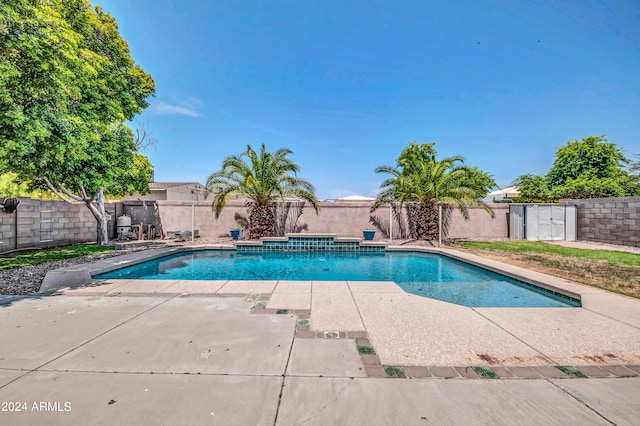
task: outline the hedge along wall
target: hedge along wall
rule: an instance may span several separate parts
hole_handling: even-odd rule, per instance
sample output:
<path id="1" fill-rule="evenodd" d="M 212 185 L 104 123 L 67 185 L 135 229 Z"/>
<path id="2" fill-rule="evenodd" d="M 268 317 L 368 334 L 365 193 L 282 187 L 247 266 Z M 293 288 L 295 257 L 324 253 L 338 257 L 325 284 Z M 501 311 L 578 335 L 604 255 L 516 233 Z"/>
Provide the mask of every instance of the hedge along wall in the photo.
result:
<path id="1" fill-rule="evenodd" d="M 17 249 L 42 248 L 86 242 L 96 241 L 97 235 L 97 222 L 89 210 L 85 205 L 73 205 L 60 200 L 44 200 L 25 198 L 20 198 L 20 203 L 15 213 L 9 214 L 0 211 L 0 253 Z M 105 209 L 115 213 L 116 203 L 106 203 Z M 51 220 L 51 228 L 48 222 L 43 222 L 41 228 L 41 220 Z M 50 228 L 51 232 L 41 232 L 41 230 L 48 231 Z M 41 210 L 51 210 L 41 212 Z"/>
<path id="2" fill-rule="evenodd" d="M 609 198 L 574 200 L 561 200 L 560 204 L 577 206 L 577 236 L 579 240 L 640 247 L 640 197 L 622 197 L 618 198 Z"/>
<path id="3" fill-rule="evenodd" d="M 191 230 L 193 210 L 194 228 L 198 230 L 200 237 L 228 237 L 230 229 L 240 227 L 237 217 L 248 217 L 247 209 L 244 200 L 230 200 L 216 221 L 209 201 L 174 201 L 158 200 L 157 204 L 159 217 L 164 233 L 175 231 Z M 298 222 L 305 227 L 301 232 L 316 233 L 333 233 L 340 237 L 353 237 L 362 238 L 362 230 L 375 228 L 369 221 L 371 204 L 358 202 L 320 202 L 320 214 L 316 215 L 313 209 L 307 204 Z M 458 210 L 453 210 L 448 238 L 507 238 L 507 222 L 508 204 L 491 204 L 496 216 L 493 220 L 485 211 L 479 208 L 470 208 L 470 220 L 466 222 Z M 389 221 L 389 206 L 383 206 L 372 214 L 383 220 Z M 380 232 L 376 232 L 375 239 L 384 239 Z M 398 229 L 394 228 L 394 239 L 399 238 Z"/>

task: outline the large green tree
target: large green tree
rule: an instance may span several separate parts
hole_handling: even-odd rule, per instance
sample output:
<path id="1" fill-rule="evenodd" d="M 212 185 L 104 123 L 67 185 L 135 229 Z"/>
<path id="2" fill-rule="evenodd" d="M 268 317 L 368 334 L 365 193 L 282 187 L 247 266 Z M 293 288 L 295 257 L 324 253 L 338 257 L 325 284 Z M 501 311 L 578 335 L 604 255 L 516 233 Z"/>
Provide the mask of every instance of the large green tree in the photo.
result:
<path id="1" fill-rule="evenodd" d="M 87 0 L 1 0 L 0 5 L 0 173 L 11 172 L 41 188 L 47 188 L 68 202 L 86 204 L 98 222 L 98 243 L 106 244 L 108 240 L 104 204 L 104 192 L 117 195 L 147 188 L 151 171 L 149 161 L 138 152 L 133 133 L 126 123 L 148 106 L 147 98 L 154 94 L 154 81 L 132 59 L 127 44 L 121 37 L 115 19 L 98 7 L 93 7 Z"/>
<path id="2" fill-rule="evenodd" d="M 468 209 L 472 206 L 481 206 L 493 217 L 493 211 L 481 200 L 496 184 L 491 176 L 477 168 L 464 165 L 462 156 L 448 157 L 438 160 L 436 156 L 435 143 L 419 144 L 411 141 L 396 160 L 396 167 L 380 166 L 375 169 L 376 173 L 384 173 L 392 176 L 381 183 L 381 191 L 372 205 L 371 212 L 386 203 L 398 202 L 401 209 L 403 203 L 414 202 L 415 229 L 416 237 L 420 239 L 435 239 L 438 235 L 438 203 L 452 205 L 460 210 L 465 218 L 468 219 Z"/>
<path id="3" fill-rule="evenodd" d="M 636 154 L 636 160 L 631 163 L 629 167 L 630 172 L 637 175 L 640 174 L 640 154 Z"/>
<path id="4" fill-rule="evenodd" d="M 519 176 L 514 183 L 520 190 L 520 197 L 521 201 L 544 202 L 552 202 L 562 198 L 572 198 L 576 199 L 587 198 L 628 196 L 638 194 L 638 185 L 632 174 L 624 168 L 630 162 L 623 154 L 622 150 L 603 136 L 591 136 L 576 140 L 570 140 L 556 151 L 554 164 L 545 176 L 530 174 Z"/>
<path id="5" fill-rule="evenodd" d="M 263 143 L 258 153 L 247 145 L 247 150 L 239 155 L 232 155 L 223 160 L 221 169 L 208 177 L 206 185 L 215 195 L 212 206 L 217 219 L 229 197 L 235 195 L 241 195 L 251 200 L 249 204 L 249 238 L 256 239 L 269 236 L 273 236 L 275 220 L 274 215 L 275 201 L 284 201 L 287 197 L 306 201 L 310 203 L 317 213 L 319 208 L 313 185 L 309 182 L 297 177 L 301 168 L 287 157 L 293 152 L 285 147 L 272 152 L 267 151 Z"/>
<path id="6" fill-rule="evenodd" d="M 31 190 L 29 182 L 19 182 L 18 176 L 14 173 L 8 172 L 0 175 L 0 197 L 24 197 L 41 198 L 50 196 L 50 191 L 36 190 Z"/>
<path id="7" fill-rule="evenodd" d="M 631 162 L 629 165 L 628 169 L 630 174 L 631 174 L 632 182 L 636 185 L 637 191 L 635 192 L 640 193 L 640 154 L 636 154 L 636 160 Z"/>

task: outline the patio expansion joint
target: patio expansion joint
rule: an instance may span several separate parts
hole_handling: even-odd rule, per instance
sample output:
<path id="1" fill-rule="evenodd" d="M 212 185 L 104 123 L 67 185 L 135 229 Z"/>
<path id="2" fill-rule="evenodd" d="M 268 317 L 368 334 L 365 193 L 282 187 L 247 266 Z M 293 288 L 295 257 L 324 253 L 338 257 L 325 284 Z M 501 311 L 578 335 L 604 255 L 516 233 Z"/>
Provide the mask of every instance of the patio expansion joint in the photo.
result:
<path id="1" fill-rule="evenodd" d="M 161 306 L 174 298 L 167 298 L 159 303 L 152 306 L 135 315 L 124 320 L 112 327 L 100 333 L 68 350 L 57 356 L 51 359 L 39 366 L 31 370 L 29 373 L 37 371 L 46 371 L 41 369 L 47 365 L 78 349 L 116 329 L 133 320 Z"/>
<path id="2" fill-rule="evenodd" d="M 531 345 L 522 339 L 500 325 L 486 316 L 481 313 L 474 308 L 469 308 L 474 312 L 508 334 L 526 346 L 530 348 L 534 351 L 538 353 L 543 357 L 549 362 L 554 365 L 558 365 L 559 364 L 547 355 Z"/>
<path id="3" fill-rule="evenodd" d="M 367 338 L 369 338 L 368 332 L 363 318 L 359 307 L 353 294 L 353 292 L 350 286 L 348 280 L 347 282 L 347 287 L 349 290 L 349 294 L 350 294 L 355 306 L 362 325 L 364 331 L 367 335 Z"/>
<path id="4" fill-rule="evenodd" d="M 577 396 L 570 392 L 566 390 L 561 386 L 560 386 L 551 379 L 546 379 L 546 381 L 563 393 L 569 397 L 569 398 L 574 400 L 585 407 L 593 413 L 604 420 L 608 423 L 612 425 L 616 425 L 616 423 L 606 417 L 597 410 L 592 407 L 586 402 Z"/>
<path id="5" fill-rule="evenodd" d="M 24 373 L 13 379 L 3 385 L 0 385 L 0 390 L 20 379 L 34 372 L 34 370 L 27 370 L 21 369 L 15 368 L 17 369 L 4 368 L 0 368 L 0 371 L 23 371 Z"/>
<path id="6" fill-rule="evenodd" d="M 586 308 L 583 305 L 581 308 L 585 310 L 603 317 L 631 327 L 640 330 L 640 328 L 636 325 L 623 321 L 617 318 L 612 317 L 603 313 L 592 309 Z"/>
<path id="7" fill-rule="evenodd" d="M 108 374 L 148 376 L 214 376 L 221 377 L 225 376 L 230 377 L 284 377 L 280 374 L 262 374 L 232 373 L 218 373 L 196 372 L 190 372 L 142 371 L 125 371 L 103 370 L 93 370 L 49 369 L 30 370 L 28 373 L 37 373 L 41 372 L 54 373 L 71 373 L 94 374 Z"/>
<path id="8" fill-rule="evenodd" d="M 327 403 L 320 407 L 317 411 L 301 421 L 297 424 L 304 424 L 312 420 L 317 417 L 330 406 L 338 401 L 341 395 L 354 383 L 354 379 L 350 378 L 342 388 L 336 393 L 334 397 L 330 399 Z M 275 425 L 277 421 L 277 413 L 276 416 L 276 421 L 273 421 Z"/>
<path id="9" fill-rule="evenodd" d="M 274 425 L 277 424 L 278 417 L 284 391 L 285 381 L 286 376 L 293 349 L 293 345 L 295 341 L 295 330 L 298 326 L 296 320 L 296 326 L 294 327 L 294 331 L 288 353 L 286 362 L 281 377 L 281 383 L 277 406 L 275 415 L 274 420 Z"/>

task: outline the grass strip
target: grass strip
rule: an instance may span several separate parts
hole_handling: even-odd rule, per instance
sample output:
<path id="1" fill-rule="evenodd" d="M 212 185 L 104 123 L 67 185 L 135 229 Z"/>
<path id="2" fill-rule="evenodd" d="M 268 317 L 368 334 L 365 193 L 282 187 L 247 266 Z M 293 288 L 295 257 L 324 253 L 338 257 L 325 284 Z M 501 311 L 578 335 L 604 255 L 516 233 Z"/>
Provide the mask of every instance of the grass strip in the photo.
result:
<path id="1" fill-rule="evenodd" d="M 486 242 L 465 241 L 457 243 L 465 249 L 481 250 L 500 251 L 515 253 L 535 253 L 583 259 L 605 261 L 614 266 L 624 265 L 625 266 L 640 266 L 640 254 L 608 250 L 597 250 L 570 248 L 542 242 L 530 241 L 496 241 Z"/>
<path id="2" fill-rule="evenodd" d="M 54 248 L 15 253 L 0 257 L 0 271 L 10 269 L 36 265 L 53 261 L 78 257 L 97 253 L 106 252 L 114 250 L 114 246 L 86 245 L 78 245 Z"/>

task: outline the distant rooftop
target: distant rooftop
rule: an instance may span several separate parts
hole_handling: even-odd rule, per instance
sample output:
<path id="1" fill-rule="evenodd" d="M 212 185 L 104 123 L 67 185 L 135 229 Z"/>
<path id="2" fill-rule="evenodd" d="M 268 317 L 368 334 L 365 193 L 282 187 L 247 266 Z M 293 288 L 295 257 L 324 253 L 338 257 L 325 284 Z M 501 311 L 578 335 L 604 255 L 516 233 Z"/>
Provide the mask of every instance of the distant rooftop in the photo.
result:
<path id="1" fill-rule="evenodd" d="M 488 193 L 486 197 L 493 197 L 498 199 L 507 198 L 515 198 L 519 196 L 520 192 L 519 193 L 519 188 L 516 186 L 511 186 L 506 188 L 497 190 L 492 192 Z"/>
<path id="2" fill-rule="evenodd" d="M 196 185 L 203 186 L 199 183 L 197 182 L 150 182 L 149 185 L 149 189 L 153 190 L 156 189 L 163 189 L 180 186 L 187 185 Z"/>
<path id="3" fill-rule="evenodd" d="M 353 195 L 349 196 L 343 197 L 336 199 L 336 201 L 373 201 L 376 199 L 375 198 L 358 195 Z"/>

